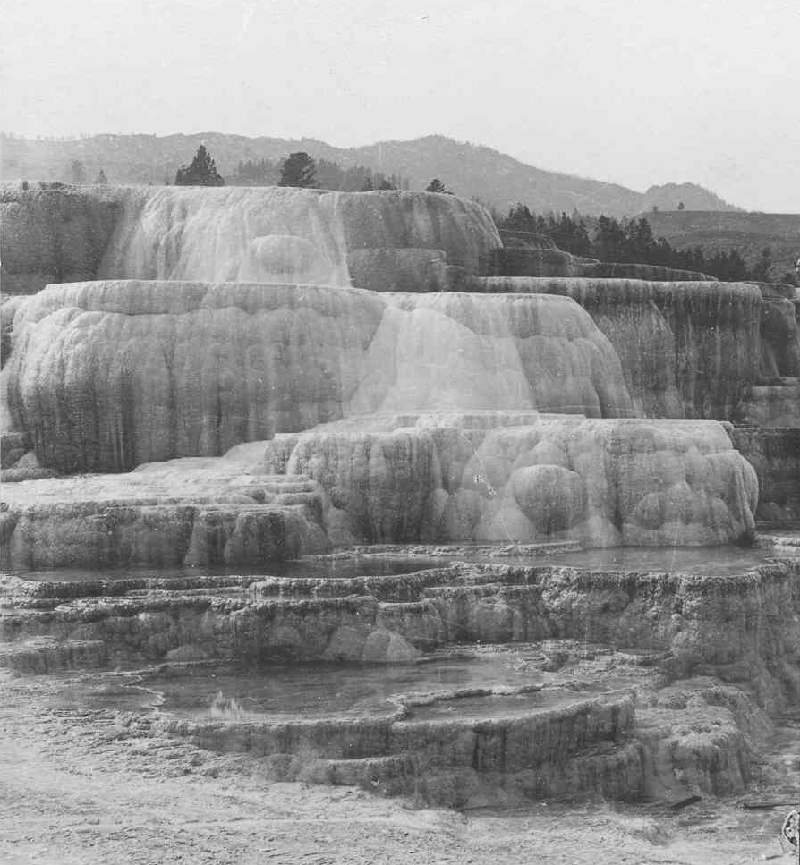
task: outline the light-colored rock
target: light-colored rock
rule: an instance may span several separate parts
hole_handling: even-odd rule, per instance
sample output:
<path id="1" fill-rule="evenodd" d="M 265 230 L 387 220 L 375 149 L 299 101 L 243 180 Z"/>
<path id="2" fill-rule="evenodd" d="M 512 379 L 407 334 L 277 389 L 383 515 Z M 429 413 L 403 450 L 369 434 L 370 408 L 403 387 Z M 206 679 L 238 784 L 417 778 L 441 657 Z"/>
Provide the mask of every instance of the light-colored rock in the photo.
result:
<path id="1" fill-rule="evenodd" d="M 335 511 L 336 520 L 325 521 L 334 543 L 343 524 L 349 536 L 368 542 L 433 542 L 480 540 L 519 543 L 555 540 L 578 540 L 592 546 L 719 544 L 752 537 L 759 485 L 753 468 L 734 450 L 722 424 L 707 421 L 597 420 L 565 416 L 516 417 L 517 426 L 505 426 L 507 414 L 486 412 L 474 423 L 469 416 L 426 415 L 352 419 L 299 434 L 278 436 L 264 448 L 267 469 L 312 477 L 325 491 L 325 514 Z"/>
<path id="2" fill-rule="evenodd" d="M 496 227 L 488 213 L 480 204 L 451 195 L 391 191 L 363 193 L 328 193 L 321 196 L 320 206 L 342 230 L 347 250 L 413 249 L 442 250 L 446 255 L 448 264 L 464 268 L 469 273 L 478 273 L 481 259 L 490 250 L 502 246 Z"/>
<path id="3" fill-rule="evenodd" d="M 279 432 L 301 430 L 358 412 L 520 409 L 577 413 L 593 417 L 627 416 L 632 411 L 616 353 L 579 305 L 569 298 L 546 295 L 383 295 L 352 289 L 310 286 L 121 281 L 52 286 L 26 302 L 16 315 L 14 351 L 4 375 L 14 425 L 28 436 L 42 463 L 68 472 L 127 469 L 144 462 L 181 456 L 221 454 L 237 443 L 269 438 Z"/>
<path id="4" fill-rule="evenodd" d="M 2 234 L 3 291 L 32 294 L 50 283 L 106 278 L 123 278 L 225 281 L 286 282 L 290 271 L 293 281 L 350 285 L 346 254 L 366 250 L 416 250 L 443 251 L 448 264 L 477 274 L 481 257 L 501 244 L 496 228 L 485 208 L 455 196 L 394 191 L 363 193 L 327 192 L 306 189 L 267 187 L 114 187 L 91 189 L 5 190 L 0 206 L 4 230 Z"/>
<path id="5" fill-rule="evenodd" d="M 637 416 L 733 420 L 739 403 L 760 376 L 762 341 L 760 330 L 763 295 L 756 284 L 704 282 L 653 282 L 631 279 L 495 277 L 471 279 L 470 285 L 479 290 L 494 292 L 533 292 L 570 296 L 586 310 L 617 352 Z"/>
<path id="6" fill-rule="evenodd" d="M 297 478 L 271 477 L 257 467 L 228 459 L 188 459 L 144 466 L 129 474 L 97 475 L 63 479 L 31 480 L 3 485 L 0 556 L 5 566 L 38 568 L 147 566 L 172 568 L 188 566 L 251 567 L 293 558 L 303 553 L 325 552 L 329 547 L 327 535 L 318 522 L 322 504 L 315 484 Z"/>
<path id="7" fill-rule="evenodd" d="M 365 663 L 403 663 L 416 660 L 422 653 L 412 645 L 400 634 L 386 630 L 376 629 L 371 632 L 363 644 L 363 649 L 360 660 Z"/>

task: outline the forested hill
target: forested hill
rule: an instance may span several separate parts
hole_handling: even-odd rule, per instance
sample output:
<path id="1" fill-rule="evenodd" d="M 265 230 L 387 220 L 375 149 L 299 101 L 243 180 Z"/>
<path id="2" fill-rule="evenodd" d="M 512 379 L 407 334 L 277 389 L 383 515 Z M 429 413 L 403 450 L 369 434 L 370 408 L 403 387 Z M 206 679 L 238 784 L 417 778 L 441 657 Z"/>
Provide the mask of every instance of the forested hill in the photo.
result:
<path id="1" fill-rule="evenodd" d="M 424 189 L 432 178 L 439 178 L 457 195 L 476 198 L 503 211 L 517 202 L 526 203 L 538 212 L 576 210 L 589 215 L 627 216 L 649 211 L 654 207 L 671 211 L 683 203 L 687 209 L 713 211 L 735 209 L 713 193 L 693 183 L 653 186 L 644 194 L 617 184 L 546 171 L 523 163 L 496 150 L 434 135 L 407 141 L 387 141 L 359 148 L 337 148 L 313 139 L 254 138 L 210 132 L 187 135 L 101 135 L 72 140 L 32 139 L 3 136 L 0 142 L 0 180 L 70 180 L 73 163 L 78 160 L 89 183 L 103 170 L 110 183 L 172 183 L 178 168 L 188 163 L 201 143 L 205 143 L 223 177 L 232 174 L 240 162 L 281 159 L 296 151 L 305 151 L 315 158 L 336 162 L 345 169 L 359 165 L 387 174 L 396 174 L 410 179 L 412 189 Z"/>
<path id="2" fill-rule="evenodd" d="M 774 214 L 754 212 L 713 212 L 691 211 L 687 209 L 682 211 L 662 211 L 646 214 L 654 235 L 666 238 L 674 247 L 687 248 L 700 247 L 708 253 L 738 251 L 746 262 L 755 262 L 765 249 L 769 247 L 773 264 L 782 271 L 793 271 L 795 261 L 800 255 L 800 214 Z"/>

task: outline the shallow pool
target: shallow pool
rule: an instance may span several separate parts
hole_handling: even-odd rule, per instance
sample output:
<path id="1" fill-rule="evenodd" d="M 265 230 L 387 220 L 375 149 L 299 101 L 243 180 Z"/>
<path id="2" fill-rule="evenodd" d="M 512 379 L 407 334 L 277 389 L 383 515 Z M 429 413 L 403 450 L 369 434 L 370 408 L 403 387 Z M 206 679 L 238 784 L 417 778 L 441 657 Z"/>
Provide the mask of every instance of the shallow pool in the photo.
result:
<path id="1" fill-rule="evenodd" d="M 52 582 L 69 582 L 95 580 L 165 579 L 210 576 L 247 576 L 262 577 L 269 576 L 342 579 L 364 576 L 386 576 L 410 573 L 435 567 L 440 567 L 446 562 L 441 558 L 417 557 L 399 555 L 391 556 L 312 557 L 284 562 L 268 563 L 259 568 L 164 568 L 136 567 L 97 569 L 76 568 L 45 570 L 5 570 L 3 574 L 16 576 L 25 580 Z"/>

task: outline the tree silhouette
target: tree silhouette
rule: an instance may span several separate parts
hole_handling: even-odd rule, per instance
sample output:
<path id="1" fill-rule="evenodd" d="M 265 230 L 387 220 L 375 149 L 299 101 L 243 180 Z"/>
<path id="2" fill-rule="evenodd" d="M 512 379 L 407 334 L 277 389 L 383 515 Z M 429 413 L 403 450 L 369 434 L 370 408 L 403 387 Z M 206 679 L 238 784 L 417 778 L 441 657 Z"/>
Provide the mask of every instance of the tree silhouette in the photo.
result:
<path id="1" fill-rule="evenodd" d="M 766 247 L 761 250 L 760 258 L 750 271 L 753 279 L 760 282 L 768 282 L 770 272 L 772 265 L 772 251 L 770 247 Z"/>
<path id="2" fill-rule="evenodd" d="M 316 184 L 316 178 L 315 174 L 316 168 L 313 158 L 305 152 L 294 152 L 287 157 L 282 166 L 279 186 L 309 188 L 314 188 Z"/>
<path id="3" fill-rule="evenodd" d="M 233 175 L 228 177 L 228 184 L 232 185 L 255 186 L 266 186 L 275 185 L 278 179 L 279 163 L 263 158 L 257 161 L 252 160 L 240 161 Z"/>
<path id="4" fill-rule="evenodd" d="M 210 155 L 204 145 L 200 145 L 197 152 L 190 165 L 179 168 L 174 181 L 176 185 L 222 186 L 225 182 L 218 172 L 214 160 Z"/>
<path id="5" fill-rule="evenodd" d="M 426 188 L 426 192 L 442 193 L 447 194 L 453 194 L 440 179 L 434 177 Z"/>
<path id="6" fill-rule="evenodd" d="M 645 217 L 619 220 L 608 216 L 584 217 L 575 211 L 571 217 L 564 213 L 558 218 L 552 213 L 545 217 L 531 212 L 527 206 L 519 203 L 510 208 L 506 217 L 493 210 L 492 216 L 503 238 L 504 245 L 514 247 L 539 247 L 545 239 L 551 240 L 557 248 L 581 256 L 589 256 L 605 262 L 646 264 L 693 271 L 715 276 L 724 281 L 733 282 L 752 280 L 763 282 L 780 281 L 790 284 L 800 281 L 789 274 L 778 276 L 770 247 L 763 248 L 757 261 L 750 268 L 738 249 L 724 250 L 704 249 L 700 246 L 675 250 L 664 237 L 654 237 L 652 227 Z"/>
<path id="7" fill-rule="evenodd" d="M 101 168 L 97 176 L 95 183 L 99 185 L 104 185 L 108 184 L 108 180 L 106 175 L 103 169 Z"/>

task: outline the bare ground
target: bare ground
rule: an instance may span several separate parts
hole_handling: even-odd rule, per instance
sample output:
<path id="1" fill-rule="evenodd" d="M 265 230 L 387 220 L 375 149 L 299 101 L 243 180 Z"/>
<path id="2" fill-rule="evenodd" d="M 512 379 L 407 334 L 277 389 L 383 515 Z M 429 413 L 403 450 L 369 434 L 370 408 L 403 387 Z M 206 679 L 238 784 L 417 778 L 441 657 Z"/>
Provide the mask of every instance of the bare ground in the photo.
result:
<path id="1" fill-rule="evenodd" d="M 54 702 L 55 686 L 47 677 L 16 678 L 0 671 L 0 863 L 59 863 L 64 865 L 194 863 L 300 863 L 306 865 L 377 863 L 493 863 L 653 863 L 674 865 L 712 863 L 792 862 L 782 853 L 777 836 L 788 808 L 743 812 L 738 801 L 703 800 L 678 812 L 659 804 L 626 807 L 597 802 L 572 807 L 535 802 L 529 809 L 508 813 L 413 810 L 400 801 L 385 799 L 356 788 L 270 783 L 260 772 L 259 761 L 198 750 L 185 742 L 132 734 L 116 712 L 67 709 Z"/>

